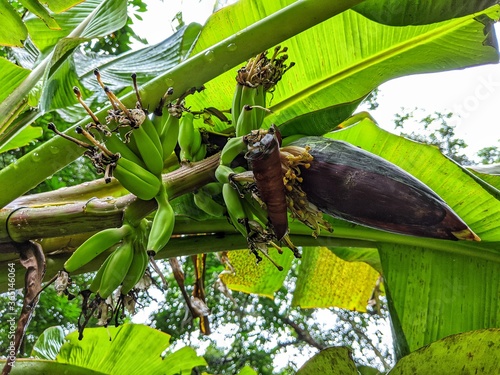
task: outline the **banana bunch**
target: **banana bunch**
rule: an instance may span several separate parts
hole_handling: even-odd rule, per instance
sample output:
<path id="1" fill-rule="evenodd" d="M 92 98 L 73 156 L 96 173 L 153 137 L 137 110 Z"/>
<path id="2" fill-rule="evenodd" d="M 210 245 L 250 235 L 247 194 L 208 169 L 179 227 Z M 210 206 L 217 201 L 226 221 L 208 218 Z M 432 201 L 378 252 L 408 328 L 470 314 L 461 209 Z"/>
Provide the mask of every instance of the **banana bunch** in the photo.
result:
<path id="1" fill-rule="evenodd" d="M 254 58 L 250 59 L 245 66 L 238 70 L 236 79 L 237 83 L 233 96 L 231 112 L 233 119 L 233 123 L 236 124 L 236 136 L 242 136 L 260 128 L 267 112 L 270 112 L 266 108 L 266 93 L 273 90 L 278 81 L 280 81 L 284 73 L 295 64 L 286 65 L 285 61 L 289 58 L 286 54 L 287 48 L 282 48 L 277 45 L 271 58 L 267 58 L 267 52 L 261 53 Z"/>
<path id="2" fill-rule="evenodd" d="M 116 248 L 102 264 L 94 277 L 89 289 L 93 293 L 97 294 L 103 299 L 109 297 L 121 284 L 121 295 L 124 296 L 130 292 L 143 276 L 147 267 L 149 259 L 146 250 L 145 242 L 147 235 L 147 220 L 143 219 L 137 227 L 133 227 L 131 231 L 122 240 Z"/>

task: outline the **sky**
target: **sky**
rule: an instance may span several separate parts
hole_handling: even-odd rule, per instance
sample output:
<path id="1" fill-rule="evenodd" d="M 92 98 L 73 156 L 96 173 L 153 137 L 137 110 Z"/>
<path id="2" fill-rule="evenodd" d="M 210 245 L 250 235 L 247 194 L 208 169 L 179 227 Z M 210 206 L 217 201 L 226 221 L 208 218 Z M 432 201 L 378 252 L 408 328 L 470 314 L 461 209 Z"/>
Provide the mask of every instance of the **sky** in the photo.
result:
<path id="1" fill-rule="evenodd" d="M 500 65 L 493 64 L 459 70 L 430 74 L 408 76 L 388 81 L 380 86 L 378 99 L 379 107 L 370 113 L 383 129 L 394 132 L 394 115 L 404 109 L 422 108 L 427 114 L 436 111 L 446 113 L 451 111 L 455 114 L 449 124 L 456 126 L 456 135 L 465 140 L 468 146 L 465 154 L 472 156 L 483 147 L 499 145 L 500 135 L 500 126 L 497 119 L 497 107 L 500 103 Z M 138 34 L 146 38 L 150 44 L 158 43 L 173 33 L 176 24 L 171 22 L 177 12 L 182 11 L 185 23 L 196 22 L 203 24 L 213 9 L 214 0 L 148 0 L 148 12 L 141 14 L 143 21 L 136 21 L 134 27 Z"/>

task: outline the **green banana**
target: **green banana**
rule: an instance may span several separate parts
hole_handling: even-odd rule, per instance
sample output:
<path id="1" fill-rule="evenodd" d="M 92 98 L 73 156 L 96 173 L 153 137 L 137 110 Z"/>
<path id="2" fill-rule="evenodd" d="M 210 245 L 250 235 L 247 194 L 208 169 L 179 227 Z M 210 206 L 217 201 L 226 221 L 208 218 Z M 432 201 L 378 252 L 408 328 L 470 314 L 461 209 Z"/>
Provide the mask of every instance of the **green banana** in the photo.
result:
<path id="1" fill-rule="evenodd" d="M 155 254 L 162 250 L 168 242 L 172 234 L 175 222 L 175 213 L 168 199 L 165 187 L 162 185 L 159 192 L 155 198 L 158 204 L 158 208 L 153 220 L 152 226 L 149 234 L 147 248 L 149 254 L 153 253 Z"/>
<path id="2" fill-rule="evenodd" d="M 232 121 L 235 125 L 237 123 L 239 116 L 240 115 L 242 106 L 241 105 L 241 97 L 243 86 L 243 85 L 237 82 L 235 90 L 233 95 L 232 108 L 231 106 Z"/>
<path id="3" fill-rule="evenodd" d="M 122 157 L 117 161 L 116 166 L 113 171 L 113 175 L 117 178 L 124 187 L 139 198 L 143 200 L 149 200 L 155 197 L 159 190 L 162 184 L 160 178 L 154 175 L 146 169 L 138 165 L 127 159 Z"/>
<path id="4" fill-rule="evenodd" d="M 220 164 L 217 168 L 215 172 L 215 176 L 217 180 L 221 183 L 225 184 L 229 183 L 229 180 L 230 176 L 234 175 L 236 173 L 230 167 Z"/>
<path id="5" fill-rule="evenodd" d="M 155 175 L 161 175 L 163 168 L 163 154 L 160 141 L 158 135 L 154 126 L 147 117 L 140 126 L 134 129 L 131 136 L 131 140 L 134 140 L 136 144 L 142 159 L 151 173 Z"/>
<path id="6" fill-rule="evenodd" d="M 99 289 L 104 271 L 111 258 L 110 254 L 101 265 L 99 269 L 92 279 L 92 282 L 88 289 L 93 293 L 97 293 Z"/>
<path id="7" fill-rule="evenodd" d="M 121 290 L 121 295 L 127 295 L 135 286 L 143 276 L 145 272 L 149 262 L 149 257 L 145 248 L 135 241 L 134 246 L 134 256 L 130 267 L 122 283 Z"/>
<path id="8" fill-rule="evenodd" d="M 203 190 L 207 193 L 212 196 L 218 195 L 222 193 L 222 185 L 224 184 L 217 182 L 211 182 L 213 183 L 209 183 L 203 186 L 202 190 Z"/>
<path id="9" fill-rule="evenodd" d="M 124 144 L 132 151 L 133 151 L 136 156 L 140 158 L 141 157 L 137 143 L 135 139 L 131 139 L 131 135 L 130 130 L 123 127 L 122 126 L 119 130 L 120 137 L 123 141 L 124 139 Z"/>
<path id="10" fill-rule="evenodd" d="M 88 239 L 81 245 L 78 247 L 68 260 L 64 263 L 64 270 L 70 273 L 77 270 L 120 241 L 128 234 L 131 232 L 131 225 L 125 224 L 118 228 L 111 228 L 105 229 L 95 234 Z"/>
<path id="11" fill-rule="evenodd" d="M 194 202 L 196 206 L 206 213 L 212 216 L 217 217 L 222 217 L 226 212 L 225 207 L 216 202 L 207 192 L 201 189 L 194 193 Z"/>
<path id="12" fill-rule="evenodd" d="M 242 136 L 239 137 L 229 138 L 227 142 L 222 150 L 220 158 L 220 164 L 223 165 L 230 166 L 232 162 L 237 156 L 241 154 L 247 150 L 247 144 Z"/>
<path id="13" fill-rule="evenodd" d="M 231 221 L 233 225 L 243 236 L 247 237 L 247 231 L 245 227 L 242 222 L 247 220 L 247 214 L 243 206 L 242 201 L 239 194 L 229 183 L 225 183 L 222 188 L 222 192 L 225 204 L 227 208 L 227 212 Z"/>
<path id="14" fill-rule="evenodd" d="M 263 109 L 259 108 L 255 108 L 256 110 L 256 114 L 255 112 L 256 118 L 256 128 L 260 128 L 261 127 L 266 114 L 266 112 L 263 108 L 266 108 L 266 92 L 264 88 L 264 85 L 260 84 L 261 85 L 258 85 L 256 89 L 255 100 L 255 106 L 260 107 Z"/>
<path id="15" fill-rule="evenodd" d="M 155 145 L 157 150 L 161 153 L 162 153 L 162 146 L 158 132 L 151 120 L 147 116 L 140 126 L 143 127 L 146 132 L 146 133 L 151 139 Z"/>
<path id="16" fill-rule="evenodd" d="M 136 155 L 134 151 L 126 144 L 119 138 L 117 134 L 113 134 L 110 136 L 104 138 L 105 144 L 108 149 L 114 153 L 119 153 L 123 157 L 127 159 L 144 168 L 146 168 L 146 166 L 140 157 Z"/>
<path id="17" fill-rule="evenodd" d="M 201 145 L 197 151 L 193 156 L 193 161 L 195 162 L 203 160 L 205 158 L 207 151 L 207 145 L 205 144 L 201 144 Z M 197 132 L 198 134 L 200 133 L 198 132 Z"/>
<path id="18" fill-rule="evenodd" d="M 180 157 L 181 161 L 192 161 L 194 153 L 198 150 L 201 145 L 201 135 L 198 130 L 196 130 L 193 123 L 194 119 L 194 115 L 190 112 L 187 112 L 180 118 L 179 127 L 178 141 L 180 149 Z"/>
<path id="19" fill-rule="evenodd" d="M 134 245 L 132 239 L 128 238 L 123 241 L 111 255 L 103 272 L 98 292 L 101 297 L 105 299 L 110 295 L 118 288 L 125 278 L 132 263 L 134 256 Z"/>
<path id="20" fill-rule="evenodd" d="M 237 122 L 236 125 L 236 136 L 238 137 L 243 136 L 249 134 L 253 130 L 258 130 L 257 121 L 257 111 L 262 111 L 260 108 L 258 109 L 248 105 L 243 106 L 243 107 Z"/>
<path id="21" fill-rule="evenodd" d="M 165 160 L 171 155 L 175 148 L 179 135 L 180 121 L 178 117 L 169 113 L 168 116 L 162 127 L 160 135 L 160 140 L 162 145 L 163 155 L 163 159 Z"/>

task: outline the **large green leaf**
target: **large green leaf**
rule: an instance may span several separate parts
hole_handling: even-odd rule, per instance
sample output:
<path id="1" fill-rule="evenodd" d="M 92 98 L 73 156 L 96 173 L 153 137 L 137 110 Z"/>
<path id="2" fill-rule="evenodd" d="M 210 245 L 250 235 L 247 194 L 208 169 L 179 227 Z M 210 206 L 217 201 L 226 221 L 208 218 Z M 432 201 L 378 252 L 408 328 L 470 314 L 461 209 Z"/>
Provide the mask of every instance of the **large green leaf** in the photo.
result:
<path id="1" fill-rule="evenodd" d="M 41 19 L 49 28 L 54 29 L 59 29 L 59 26 L 55 20 L 46 8 L 37 0 L 20 0 L 23 5 L 32 13 Z"/>
<path id="2" fill-rule="evenodd" d="M 98 328 L 89 328 L 85 330 L 83 339 L 78 341 L 78 332 L 73 332 L 67 336 L 68 342 L 63 345 L 56 360 L 60 363 L 65 363 L 106 374 L 134 374 L 149 375 L 159 374 L 172 375 L 186 372 L 190 374 L 193 367 L 207 365 L 203 357 L 198 357 L 194 349 L 187 347 L 174 351 L 169 351 L 166 355 L 162 354 L 169 345 L 170 337 L 169 335 L 144 325 L 130 324 L 125 324 L 118 327 Z M 140 366 L 136 363 L 140 357 Z"/>
<path id="3" fill-rule="evenodd" d="M 428 24 L 472 14 L 483 10 L 498 3 L 494 0 L 477 0 L 473 1 L 467 0 L 425 0 L 421 1 L 407 0 L 368 0 L 353 8 L 357 11 L 368 17 L 378 22 L 396 26 Z"/>
<path id="4" fill-rule="evenodd" d="M 15 118 L 25 108 L 27 103 L 26 99 L 30 92 L 39 82 L 43 78 L 47 85 L 53 91 L 55 87 L 61 89 L 57 84 L 53 85 L 47 82 L 51 76 L 71 55 L 72 50 L 78 46 L 82 41 L 105 35 L 124 25 L 127 17 L 126 13 L 127 1 L 123 0 L 118 1 L 106 0 L 87 0 L 86 2 L 73 8 L 68 12 L 54 16 L 61 28 L 60 30 L 54 30 L 47 27 L 43 21 L 35 17 L 25 21 L 30 33 L 33 37 L 32 41 L 45 57 L 21 82 L 17 82 L 16 86 L 12 88 L 10 95 L 0 102 L 0 147 L 14 134 L 27 124 L 18 123 L 11 125 Z"/>
<path id="5" fill-rule="evenodd" d="M 0 45 L 7 46 L 16 46 L 21 47 L 28 34 L 27 28 L 22 21 L 21 18 L 7 0 L 1 0 L 0 3 L 1 8 L 0 13 L 0 23 L 2 26 L 0 29 Z"/>
<path id="6" fill-rule="evenodd" d="M 0 57 L 0 79 L 2 83 L 2 89 L 0 92 L 0 101 L 2 101 L 12 93 L 16 88 L 29 74 L 29 70 L 22 68 L 2 57 Z"/>
<path id="7" fill-rule="evenodd" d="M 46 329 L 38 338 L 33 348 L 32 352 L 32 356 L 40 359 L 51 360 L 55 360 L 60 349 L 64 343 L 64 338 L 65 336 L 63 328 L 60 326 L 54 326 Z"/>
<path id="8" fill-rule="evenodd" d="M 373 89 L 385 81 L 405 75 L 454 69 L 498 61 L 495 38 L 490 25 L 498 18 L 499 7 L 495 6 L 484 13 L 489 16 L 479 19 L 472 15 L 435 24 L 415 27 L 393 27 L 374 22 L 353 11 L 347 11 L 320 24 L 284 42 L 289 49 L 290 60 L 297 64 L 285 75 L 270 99 L 270 109 L 274 112 L 267 117 L 266 124 L 285 124 L 292 121 L 302 123 L 301 130 L 295 125 L 289 129 L 284 125 L 284 135 L 296 133 L 319 135 L 332 129 L 350 114 L 356 104 Z M 220 36 L 238 32 L 249 23 L 275 11 L 281 2 L 267 2 L 258 7 L 249 1 L 241 1 L 231 7 L 224 8 L 209 20 L 198 41 L 193 54 L 219 40 Z M 189 100 L 195 108 L 203 108 L 208 103 L 219 108 L 230 108 L 232 91 L 235 84 L 234 71 L 229 71 L 206 84 L 207 90 L 200 95 Z M 246 14 L 241 20 L 236 14 Z M 232 22 L 223 22 L 232 16 Z M 308 118 L 301 119 L 306 113 Z"/>
<path id="9" fill-rule="evenodd" d="M 435 342 L 410 354 L 397 363 L 396 366 L 387 374 L 394 375 L 435 374 L 449 375 L 464 374 L 497 374 L 500 367 L 500 329 L 488 329 L 486 330 L 478 330 L 450 336 Z"/>
<path id="10" fill-rule="evenodd" d="M 35 354 L 41 354 L 45 357 L 53 357 L 52 347 L 60 346 L 60 351 L 54 361 L 35 359 L 21 359 L 16 362 L 12 374 L 73 374 L 77 375 L 120 374 L 154 375 L 158 374 L 173 375 L 184 373 L 191 373 L 192 369 L 198 366 L 207 366 L 206 361 L 197 355 L 194 349 L 187 346 L 174 351 L 170 350 L 164 351 L 169 347 L 170 335 L 144 325 L 132 324 L 125 324 L 118 327 L 86 328 L 83 340 L 78 340 L 78 332 L 74 332 L 65 337 L 67 341 L 62 347 L 58 344 L 60 334 L 58 329 L 45 331 L 40 343 L 37 342 Z"/>

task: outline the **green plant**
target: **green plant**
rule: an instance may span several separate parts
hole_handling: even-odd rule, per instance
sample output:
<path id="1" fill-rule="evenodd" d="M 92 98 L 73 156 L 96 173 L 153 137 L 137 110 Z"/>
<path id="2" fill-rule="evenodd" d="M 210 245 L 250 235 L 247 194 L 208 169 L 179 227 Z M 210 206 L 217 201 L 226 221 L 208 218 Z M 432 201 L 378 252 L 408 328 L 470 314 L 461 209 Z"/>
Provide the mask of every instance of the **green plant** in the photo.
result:
<path id="1" fill-rule="evenodd" d="M 239 2 L 214 14 L 204 27 L 189 25 L 158 46 L 97 61 L 103 77 L 127 108 L 135 108 L 136 95 L 128 89 L 130 73 L 137 73 L 143 108 L 155 109 L 170 87 L 174 87 L 172 102 L 193 87 L 206 89 L 186 99 L 192 110 L 202 112 L 207 106 L 227 111 L 233 102 L 235 68 L 254 56 L 285 42 L 291 59 L 296 64 L 277 85 L 268 106 L 271 111 L 261 120 L 263 130 L 277 124 L 283 138 L 303 135 L 322 136 L 351 143 L 381 157 L 413 175 L 437 193 L 481 239 L 479 243 L 449 241 L 400 235 L 325 217 L 335 232 L 321 232 L 315 240 L 310 229 L 297 222 L 289 222 L 290 238 L 297 246 L 327 246 L 333 254 L 360 254 L 355 260 L 369 262 L 376 270 L 360 263 L 340 263 L 341 270 L 327 269 L 319 281 L 313 275 L 331 260 L 317 250 L 304 252 L 294 295 L 294 304 L 305 307 L 333 305 L 362 310 L 379 273 L 383 273 L 399 359 L 424 346 L 451 334 L 498 326 L 499 257 L 499 183 L 495 176 L 482 177 L 442 156 L 438 150 L 382 131 L 370 117 L 355 117 L 350 126 L 336 127 L 351 116 L 360 102 L 382 82 L 403 75 L 448 70 L 499 61 L 492 25 L 498 18 L 499 7 L 492 1 L 455 3 L 438 1 L 396 3 L 388 0 L 354 0 L 331 3 L 327 1 Z M 156 202 L 136 200 L 117 184 L 106 184 L 99 180 L 69 190 L 31 197 L 22 195 L 83 154 L 84 150 L 60 137 L 54 137 L 0 171 L 0 200 L 3 222 L 0 238 L 3 247 L 43 237 L 44 251 L 51 261 L 46 273 L 52 277 L 69 255 L 50 254 L 72 239 L 82 242 L 94 232 L 121 224 L 123 212 L 138 220 L 156 210 Z M 66 134 L 76 136 L 74 130 L 87 124 L 70 90 L 77 83 L 95 108 L 104 101 L 93 75 L 95 66 L 79 62 L 79 43 L 108 34 L 126 22 L 126 2 L 89 0 L 54 18 L 65 30 L 35 34 L 44 27 L 36 18 L 24 21 L 42 58 L 33 69 L 22 68 L 4 59 L 0 61 L 4 91 L 0 97 L 0 145 L 16 139 L 15 134 L 28 125 L 25 115 L 28 103 L 47 113 L 58 111 L 80 122 L 66 129 Z M 167 257 L 246 248 L 247 243 L 224 218 L 208 217 L 187 199 L 174 207 L 176 214 L 173 236 L 159 256 Z M 240 251 L 230 253 L 224 281 L 231 289 L 271 296 L 281 285 L 294 259 L 291 253 L 267 255 L 284 270 L 280 271 L 267 260 L 256 266 L 253 256 Z M 219 161 L 217 153 L 191 165 L 186 165 L 162 176 L 171 201 L 213 182 Z M 321 296 L 321 286 L 358 277 L 364 275 L 355 294 L 344 284 L 340 296 Z M 228 123 L 212 116 L 213 132 L 227 135 Z M 2 251 L 2 265 L 16 258 L 15 252 Z M 104 125 L 108 106 L 96 111 L 96 119 Z M 104 257 L 98 257 L 83 270 L 96 270 Z M 79 25 L 72 24 L 76 14 L 83 20 Z M 373 263 L 373 252 L 378 253 L 381 259 Z M 194 246 L 202 237 L 205 243 Z"/>

